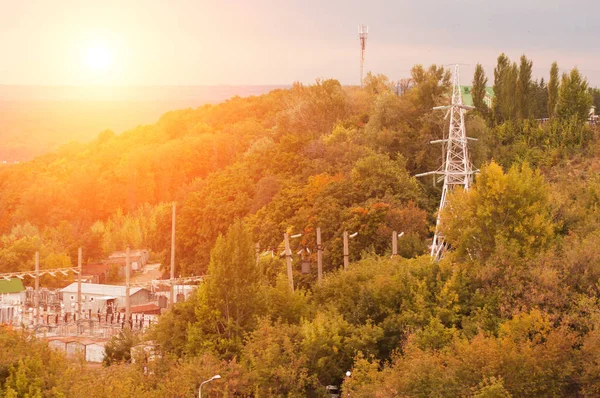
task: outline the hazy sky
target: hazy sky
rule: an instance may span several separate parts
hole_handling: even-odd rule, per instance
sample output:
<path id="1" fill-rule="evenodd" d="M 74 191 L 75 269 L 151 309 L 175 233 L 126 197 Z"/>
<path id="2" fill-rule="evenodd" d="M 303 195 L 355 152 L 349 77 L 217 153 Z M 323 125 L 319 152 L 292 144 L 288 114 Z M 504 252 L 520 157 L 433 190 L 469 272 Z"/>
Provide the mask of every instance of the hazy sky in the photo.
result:
<path id="1" fill-rule="evenodd" d="M 475 62 L 483 63 L 491 81 L 496 57 L 502 50 L 515 60 L 523 53 L 533 60 L 535 75 L 546 76 L 551 62 L 556 60 L 563 71 L 577 65 L 593 85 L 600 85 L 600 0 L 389 0 L 302 0 L 298 1 L 256 0 L 135 1 L 131 0 L 73 1 L 62 0 L 42 1 L 0 0 L 0 84 L 84 85 L 91 84 L 130 85 L 289 84 L 295 81 L 310 82 L 319 77 L 335 77 L 345 84 L 357 84 L 359 79 L 359 45 L 357 37 L 357 24 L 369 24 L 365 70 L 386 74 L 393 80 L 409 76 L 411 65 L 462 63 L 462 83 L 470 82 Z"/>

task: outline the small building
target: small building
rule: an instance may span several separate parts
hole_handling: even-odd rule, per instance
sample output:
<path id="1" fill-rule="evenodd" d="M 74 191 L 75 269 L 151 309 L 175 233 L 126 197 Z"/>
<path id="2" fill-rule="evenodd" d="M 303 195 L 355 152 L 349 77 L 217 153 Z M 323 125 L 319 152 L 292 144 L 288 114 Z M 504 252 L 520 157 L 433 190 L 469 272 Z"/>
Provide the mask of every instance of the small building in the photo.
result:
<path id="1" fill-rule="evenodd" d="M 137 249 L 135 250 L 130 250 L 129 260 L 130 258 L 131 269 L 135 271 L 142 270 L 148 262 L 149 258 L 149 249 Z M 126 264 L 127 251 L 116 251 L 111 254 L 108 259 L 104 260 L 103 263 L 108 264 L 118 264 L 124 267 Z"/>
<path id="2" fill-rule="evenodd" d="M 63 338 L 54 338 L 56 339 L 51 339 L 48 344 L 50 348 L 54 349 L 54 350 L 66 352 L 66 343 Z"/>
<path id="3" fill-rule="evenodd" d="M 48 338 L 48 346 L 55 350 L 64 352 L 69 357 L 76 357 L 83 354 L 87 362 L 100 363 L 103 361 L 106 341 L 101 339 L 85 338 L 73 336 L 56 336 Z"/>
<path id="4" fill-rule="evenodd" d="M 131 313 L 135 315 L 135 314 L 154 315 L 160 315 L 161 312 L 161 308 L 158 304 L 154 303 L 149 303 L 145 304 L 137 305 L 131 307 Z M 124 312 L 124 308 L 120 309 Z"/>
<path id="5" fill-rule="evenodd" d="M 113 285 L 85 283 L 81 283 L 82 304 L 82 308 L 85 312 L 91 310 L 93 314 L 97 312 L 106 313 L 111 313 L 120 308 L 125 306 L 126 287 Z M 60 293 L 66 312 L 71 308 L 75 308 L 77 301 L 77 287 L 78 283 L 75 282 L 60 290 Z M 130 290 L 130 301 L 132 306 L 144 304 L 150 302 L 151 293 L 148 289 L 133 286 Z"/>
<path id="6" fill-rule="evenodd" d="M 13 278 L 8 280 L 6 279 L 0 279 L 0 304 L 15 305 L 19 305 L 25 302 L 25 289 L 23 285 L 22 280 L 18 278 Z"/>
<path id="7" fill-rule="evenodd" d="M 111 264 L 100 263 L 96 264 L 91 264 L 82 266 L 82 280 L 91 283 L 100 284 L 104 284 L 112 280 L 111 279 L 123 277 L 125 276 L 125 268 L 119 264 Z M 111 276 L 111 272 L 115 274 Z"/>
<path id="8" fill-rule="evenodd" d="M 86 340 L 82 340 L 82 344 L 84 345 L 85 349 L 85 358 L 87 362 L 99 363 L 103 362 L 105 351 L 105 341 L 100 341 L 88 339 Z"/>
<path id="9" fill-rule="evenodd" d="M 83 345 L 80 341 L 76 340 L 67 341 L 65 345 L 66 349 L 66 353 L 67 357 L 72 357 L 70 358 L 76 357 L 82 354 L 83 352 L 85 355 L 85 345 Z"/>

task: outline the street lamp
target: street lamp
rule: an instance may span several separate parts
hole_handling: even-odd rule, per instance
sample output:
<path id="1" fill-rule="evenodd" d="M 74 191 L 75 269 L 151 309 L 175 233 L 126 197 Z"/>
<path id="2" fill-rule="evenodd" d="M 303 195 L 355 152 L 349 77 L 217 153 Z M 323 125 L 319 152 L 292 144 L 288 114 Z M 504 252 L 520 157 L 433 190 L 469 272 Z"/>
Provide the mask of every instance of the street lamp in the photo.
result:
<path id="1" fill-rule="evenodd" d="M 202 382 L 199 387 L 199 393 L 198 397 L 201 398 L 202 396 L 202 387 L 203 385 L 212 381 L 216 379 L 221 379 L 221 376 L 217 374 L 218 375 L 215 375 L 209 379 L 205 381 Z"/>
<path id="2" fill-rule="evenodd" d="M 349 379 L 351 375 L 351 371 L 347 370 L 349 371 L 346 371 L 345 376 L 346 376 L 346 381 L 348 381 L 347 379 Z M 350 397 L 350 393 L 348 390 L 347 395 L 347 397 Z M 348 388 L 345 384 L 344 388 L 345 387 L 344 389 L 346 390 Z"/>

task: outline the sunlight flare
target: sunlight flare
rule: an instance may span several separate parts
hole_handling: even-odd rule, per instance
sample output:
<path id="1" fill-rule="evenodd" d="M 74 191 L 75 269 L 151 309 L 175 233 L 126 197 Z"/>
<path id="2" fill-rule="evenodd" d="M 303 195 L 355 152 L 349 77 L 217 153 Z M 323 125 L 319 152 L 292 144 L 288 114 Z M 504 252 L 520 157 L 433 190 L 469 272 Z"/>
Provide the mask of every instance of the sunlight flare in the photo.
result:
<path id="1" fill-rule="evenodd" d="M 104 71 L 109 69 L 112 63 L 112 54 L 106 47 L 102 46 L 92 46 L 87 49 L 86 54 L 86 61 L 87 65 L 91 70 L 96 71 Z"/>

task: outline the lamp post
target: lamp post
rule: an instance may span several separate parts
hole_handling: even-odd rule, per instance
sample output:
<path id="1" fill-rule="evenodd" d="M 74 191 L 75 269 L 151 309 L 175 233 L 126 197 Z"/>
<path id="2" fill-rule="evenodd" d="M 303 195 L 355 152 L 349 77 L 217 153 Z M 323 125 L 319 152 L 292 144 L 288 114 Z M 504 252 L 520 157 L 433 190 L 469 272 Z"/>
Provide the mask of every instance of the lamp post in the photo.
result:
<path id="1" fill-rule="evenodd" d="M 221 379 L 221 376 L 217 374 L 218 375 L 215 375 L 209 379 L 202 382 L 199 387 L 199 393 L 198 397 L 201 398 L 202 398 L 202 387 L 203 385 L 212 381 L 216 379 Z"/>
<path id="2" fill-rule="evenodd" d="M 346 378 L 346 380 L 347 382 L 351 375 L 351 373 L 348 369 L 348 372 L 347 370 L 345 374 Z M 348 390 L 347 395 L 349 397 L 350 397 L 350 393 Z M 345 389 L 347 388 L 346 386 Z"/>

